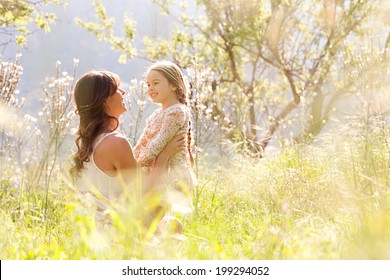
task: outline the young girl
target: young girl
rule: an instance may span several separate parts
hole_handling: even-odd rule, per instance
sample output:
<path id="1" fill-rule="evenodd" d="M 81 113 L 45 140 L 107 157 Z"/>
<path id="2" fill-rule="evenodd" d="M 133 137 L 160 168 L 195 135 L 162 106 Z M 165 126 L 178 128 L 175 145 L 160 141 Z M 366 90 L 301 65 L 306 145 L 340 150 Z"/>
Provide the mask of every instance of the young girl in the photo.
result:
<path id="1" fill-rule="evenodd" d="M 176 64 L 166 61 L 162 61 L 154 64 L 148 69 L 146 78 L 148 89 L 148 94 L 151 100 L 155 103 L 161 104 L 162 107 L 153 112 L 146 122 L 146 126 L 134 149 L 134 155 L 137 161 L 141 164 L 144 171 L 149 172 L 153 167 L 156 158 L 166 145 L 169 140 L 180 134 L 187 133 L 187 151 L 177 153 L 168 159 L 168 173 L 166 181 L 167 191 L 167 201 L 173 212 L 190 212 L 192 207 L 189 198 L 189 193 L 198 182 L 192 168 L 193 160 L 191 152 L 191 127 L 189 109 L 187 105 L 187 92 L 182 72 Z"/>

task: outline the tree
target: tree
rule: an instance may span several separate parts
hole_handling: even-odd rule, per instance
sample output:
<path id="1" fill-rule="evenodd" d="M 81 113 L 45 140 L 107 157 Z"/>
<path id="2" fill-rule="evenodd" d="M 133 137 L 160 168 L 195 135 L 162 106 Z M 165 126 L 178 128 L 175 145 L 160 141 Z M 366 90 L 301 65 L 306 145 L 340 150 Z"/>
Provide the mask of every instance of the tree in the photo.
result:
<path id="1" fill-rule="evenodd" d="M 103 41 L 110 42 L 113 50 L 121 52 L 121 55 L 119 59 L 120 63 L 126 63 L 128 60 L 133 58 L 136 53 L 136 49 L 132 46 L 132 42 L 134 38 L 135 33 L 134 22 L 128 14 L 124 14 L 124 32 L 123 36 L 116 36 L 113 30 L 115 19 L 107 16 L 106 10 L 104 6 L 100 0 L 92 0 L 95 7 L 96 15 L 98 22 L 88 22 L 84 21 L 80 18 L 76 18 L 76 23 L 95 35 L 99 41 Z"/>
<path id="2" fill-rule="evenodd" d="M 305 141 L 314 138 L 321 130 L 327 121 L 337 102 L 356 91 L 351 80 L 344 80 L 343 71 L 351 71 L 342 67 L 348 49 L 354 46 L 358 48 L 363 47 L 361 39 L 366 35 L 363 25 L 370 17 L 374 8 L 381 1 L 355 0 L 346 1 L 336 0 L 274 0 L 270 1 L 262 0 L 202 0 L 196 1 L 197 15 L 192 15 L 186 9 L 186 5 L 175 1 L 153 0 L 163 12 L 175 18 L 178 23 L 172 32 L 169 40 L 158 38 L 144 38 L 146 47 L 145 56 L 152 60 L 169 57 L 184 68 L 191 66 L 191 62 L 195 56 L 199 64 L 211 69 L 213 74 L 208 79 L 213 94 L 202 100 L 206 108 L 212 108 L 213 118 L 227 127 L 225 136 L 233 141 L 242 143 L 253 154 L 261 155 L 280 128 L 291 122 L 294 141 Z"/>
<path id="3" fill-rule="evenodd" d="M 0 3 L 0 34 L 2 35 L 0 41 L 0 47 L 4 47 L 9 44 L 15 42 L 20 46 L 26 46 L 26 37 L 34 31 L 30 30 L 37 28 L 49 32 L 50 30 L 50 25 L 55 23 L 56 19 L 56 15 L 52 13 L 41 12 L 43 7 L 50 4 L 63 5 L 60 0 L 47 0 L 41 1 L 37 0 L 31 1 L 9 0 L 2 0 Z M 30 22 L 34 24 L 35 28 L 30 27 Z"/>

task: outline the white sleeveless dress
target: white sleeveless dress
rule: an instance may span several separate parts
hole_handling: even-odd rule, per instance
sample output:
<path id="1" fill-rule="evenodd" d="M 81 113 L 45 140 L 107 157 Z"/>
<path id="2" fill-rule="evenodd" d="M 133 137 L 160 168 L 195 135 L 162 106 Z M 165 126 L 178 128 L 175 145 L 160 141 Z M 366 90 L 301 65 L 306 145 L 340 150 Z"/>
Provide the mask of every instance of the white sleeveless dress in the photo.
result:
<path id="1" fill-rule="evenodd" d="M 84 163 L 84 168 L 81 172 L 80 176 L 76 178 L 76 185 L 80 192 L 91 198 L 96 205 L 97 211 L 102 213 L 106 210 L 107 206 L 107 202 L 115 201 L 120 197 L 123 192 L 123 186 L 119 177 L 117 176 L 110 176 L 103 172 L 96 164 L 94 160 L 94 153 L 99 144 L 106 138 L 112 135 L 121 134 L 115 131 L 114 132 L 104 133 L 98 136 L 94 145 L 92 153 L 90 157 L 90 161 Z"/>

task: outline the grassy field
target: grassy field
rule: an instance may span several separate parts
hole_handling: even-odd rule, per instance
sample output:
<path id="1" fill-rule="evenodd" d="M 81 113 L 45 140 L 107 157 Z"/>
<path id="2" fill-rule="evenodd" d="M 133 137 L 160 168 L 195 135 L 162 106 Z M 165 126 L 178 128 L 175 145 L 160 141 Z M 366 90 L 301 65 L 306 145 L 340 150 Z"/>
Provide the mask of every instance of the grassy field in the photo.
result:
<path id="1" fill-rule="evenodd" d="M 184 226 L 184 235 L 155 236 L 140 224 L 140 205 L 115 206 L 111 211 L 112 225 L 103 230 L 96 222 L 93 214 L 73 191 L 71 185 L 59 171 L 54 171 L 48 188 L 41 185 L 30 185 L 22 171 L 9 170 L 7 179 L 3 174 L 0 191 L 0 254 L 2 259 L 209 259 L 217 260 L 230 259 L 268 259 L 272 260 L 315 259 L 390 259 L 390 153 L 388 128 L 372 130 L 349 130 L 333 135 L 324 135 L 312 143 L 287 147 L 278 154 L 260 159 L 252 159 L 236 153 L 230 153 L 216 165 L 207 164 L 207 156 L 200 160 L 200 184 L 193 197 L 197 207 L 195 213 L 182 218 Z M 19 178 L 19 183 L 15 185 L 15 177 Z"/>
<path id="2" fill-rule="evenodd" d="M 388 103 L 387 92 L 361 98 L 360 106 L 341 124 L 336 121 L 328 130 L 307 143 L 284 144 L 261 159 L 248 157 L 236 144 L 219 144 L 223 138 L 209 138 L 219 145 L 219 153 L 209 155 L 206 151 L 198 155 L 199 186 L 194 192 L 195 212 L 191 215 L 180 217 L 184 225 L 183 235 L 155 235 L 156 222 L 146 228 L 142 223 L 144 209 L 155 202 L 151 200 L 136 200 L 130 195 L 127 202 L 117 202 L 110 210 L 111 226 L 102 228 L 85 199 L 79 196 L 67 175 L 67 158 L 70 154 L 74 124 L 72 97 L 75 76 L 63 75 L 58 68 L 58 75 L 44 84 L 44 101 L 37 118 L 26 115 L 22 121 L 17 115 L 18 104 L 1 105 L 0 116 L 0 259 L 192 259 L 196 260 L 253 259 L 286 260 L 299 259 L 390 259 L 390 132 L 385 108 Z"/>
<path id="3" fill-rule="evenodd" d="M 5 260 L 112 260 L 167 260 L 346 260 L 390 260 L 390 141 L 389 48 L 390 40 L 387 1 L 303 1 L 293 5 L 293 1 L 275 1 L 253 4 L 264 9 L 264 14 L 253 22 L 253 35 L 251 24 L 237 25 L 233 21 L 244 1 L 216 1 L 214 8 L 206 13 L 210 25 L 200 25 L 199 33 L 179 33 L 171 38 L 173 45 L 155 41 L 164 48 L 156 52 L 145 44 L 145 62 L 164 56 L 186 61 L 186 74 L 191 82 L 192 135 L 199 185 L 193 194 L 195 210 L 191 215 L 180 216 L 184 226 L 182 234 L 156 234 L 157 219 L 149 227 L 143 224 L 145 209 L 156 203 L 154 198 L 138 199 L 132 191 L 122 200 L 112 204 L 109 210 L 110 226 L 99 223 L 88 200 L 78 194 L 68 175 L 68 160 L 75 148 L 73 143 L 77 121 L 73 96 L 79 59 L 73 59 L 73 70 L 66 71 L 57 60 L 55 75 L 44 79 L 40 90 L 31 88 L 19 96 L 18 85 L 23 73 L 20 53 L 16 54 L 13 62 L 0 60 L 0 259 Z M 150 109 L 144 80 L 133 79 L 120 85 L 128 91 L 124 98 L 129 110 L 120 128 L 133 144 L 138 138 Z M 6 16 L 1 31 L 21 41 L 25 30 L 14 29 L 12 12 L 3 9 L 0 13 Z M 269 137 L 270 141 L 263 158 L 254 158 L 248 155 L 248 146 L 264 147 Z M 118 52 L 119 37 L 108 35 L 99 30 Z M 126 41 L 132 42 L 132 21 L 126 18 Z M 23 25 L 35 19 L 23 11 L 21 18 L 13 17 Z M 25 103 L 34 109 L 34 116 L 22 113 Z M 36 3 L 30 5 L 34 15 L 40 1 L 18 1 Z M 215 8 L 217 4 L 226 5 L 226 15 Z M 185 28 L 193 19 L 180 16 Z M 12 9 L 19 10 L 14 1 L 6 1 Z M 211 1 L 201 1 L 200 7 L 208 7 Z M 98 8 L 96 20 L 106 14 Z M 42 25 L 43 16 L 36 16 L 37 25 Z M 299 18 L 300 7 L 306 12 Z M 290 23 L 298 25 L 290 29 Z"/>

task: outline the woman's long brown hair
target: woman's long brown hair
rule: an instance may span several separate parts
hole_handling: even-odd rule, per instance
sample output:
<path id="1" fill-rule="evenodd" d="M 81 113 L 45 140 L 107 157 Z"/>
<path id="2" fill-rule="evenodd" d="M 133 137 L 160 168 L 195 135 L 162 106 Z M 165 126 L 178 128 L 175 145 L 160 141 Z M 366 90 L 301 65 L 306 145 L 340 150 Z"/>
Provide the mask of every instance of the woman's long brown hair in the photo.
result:
<path id="1" fill-rule="evenodd" d="M 89 161 L 91 156 L 96 138 L 106 129 L 111 119 L 115 119 L 117 122 L 117 126 L 114 130 L 118 127 L 118 121 L 116 117 L 108 115 L 104 109 L 104 103 L 108 97 L 115 93 L 119 87 L 120 81 L 119 77 L 115 74 L 107 71 L 90 71 L 83 75 L 78 81 L 75 87 L 74 94 L 74 99 L 76 106 L 76 114 L 80 116 L 80 121 L 75 141 L 77 150 L 73 157 L 74 164 L 70 170 L 70 174 L 77 175 L 84 167 L 84 163 Z"/>

